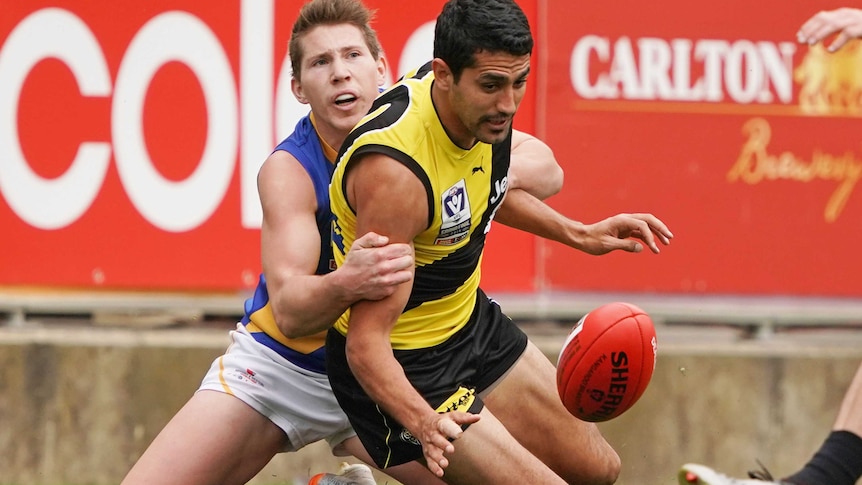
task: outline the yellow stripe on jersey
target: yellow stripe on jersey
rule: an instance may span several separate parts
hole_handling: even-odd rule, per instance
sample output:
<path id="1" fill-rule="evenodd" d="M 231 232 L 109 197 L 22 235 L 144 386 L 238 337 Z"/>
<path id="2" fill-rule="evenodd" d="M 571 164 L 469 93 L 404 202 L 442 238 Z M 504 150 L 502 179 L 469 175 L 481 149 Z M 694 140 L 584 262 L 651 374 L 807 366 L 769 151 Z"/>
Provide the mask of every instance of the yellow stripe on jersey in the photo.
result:
<path id="1" fill-rule="evenodd" d="M 263 332 L 269 335 L 273 339 L 286 346 L 296 351 L 308 354 L 322 347 L 325 343 L 326 333 L 325 331 L 309 336 L 291 339 L 284 336 L 278 328 L 271 310 L 271 302 L 267 302 L 266 305 L 254 312 L 250 316 L 250 321 L 246 327 L 250 332 Z"/>
<path id="2" fill-rule="evenodd" d="M 414 239 L 416 270 L 413 289 L 407 306 L 391 332 L 391 341 L 393 349 L 412 349 L 434 346 L 446 340 L 466 324 L 473 310 L 481 274 L 480 267 L 484 237 L 494 211 L 501 201 L 506 189 L 509 151 L 507 144 L 504 157 L 497 156 L 503 150 L 481 142 L 466 151 L 454 144 L 441 125 L 430 97 L 433 75 L 429 71 L 426 75 L 402 80 L 378 98 L 370 112 L 346 139 L 330 188 L 330 202 L 333 215 L 333 248 L 337 265 L 344 263 L 346 252 L 356 237 L 356 216 L 345 197 L 344 176 L 350 165 L 367 153 L 381 153 L 399 161 L 411 169 L 425 186 L 429 204 L 428 227 Z M 349 325 L 349 310 L 334 324 L 337 330 L 346 336 Z"/>
<path id="3" fill-rule="evenodd" d="M 313 112 L 309 113 L 309 118 L 311 122 L 318 139 L 320 143 L 321 148 L 325 158 L 330 162 L 334 163 L 337 157 L 338 152 L 331 146 L 321 137 L 317 128 L 316 118 Z"/>

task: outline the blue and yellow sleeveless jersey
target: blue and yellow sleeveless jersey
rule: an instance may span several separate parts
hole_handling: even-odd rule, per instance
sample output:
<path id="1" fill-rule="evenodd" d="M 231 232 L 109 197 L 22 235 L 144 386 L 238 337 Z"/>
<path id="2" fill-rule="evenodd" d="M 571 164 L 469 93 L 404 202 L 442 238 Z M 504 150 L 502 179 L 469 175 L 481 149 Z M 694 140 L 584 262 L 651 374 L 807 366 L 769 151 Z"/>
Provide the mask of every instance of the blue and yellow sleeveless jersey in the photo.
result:
<path id="1" fill-rule="evenodd" d="M 328 187 L 334 167 L 335 150 L 327 146 L 316 133 L 311 115 L 302 118 L 297 124 L 294 132 L 277 146 L 274 151 L 283 150 L 294 156 L 309 174 L 313 184 L 317 200 L 316 221 L 321 240 L 320 255 L 316 274 L 326 274 L 335 268 L 330 241 L 330 216 Z M 258 342 L 270 348 L 300 367 L 316 372 L 325 373 L 325 357 L 324 348 L 326 332 L 295 339 L 291 339 L 283 335 L 278 328 L 273 315 L 267 289 L 265 276 L 261 274 L 254 295 L 245 302 L 244 315 L 241 321 Z"/>
<path id="2" fill-rule="evenodd" d="M 481 274 L 480 268 L 486 233 L 493 217 L 506 192 L 511 142 L 511 135 L 503 142 L 493 145 L 479 142 L 467 151 L 455 145 L 444 131 L 431 100 L 432 73 L 429 64 L 394 85 L 376 100 L 369 113 L 351 133 L 343 144 L 330 188 L 330 199 L 332 214 L 332 240 L 336 264 L 342 264 L 347 250 L 356 238 L 356 215 L 345 196 L 344 173 L 365 154 L 382 153 L 402 163 L 413 171 L 425 187 L 429 209 L 427 228 L 414 239 L 416 270 L 411 295 L 390 336 L 392 347 L 399 350 L 431 347 L 445 341 L 467 323 L 475 304 Z M 346 336 L 349 324 L 349 309 L 335 324 L 335 329 Z M 381 186 L 379 190 L 398 190 Z"/>

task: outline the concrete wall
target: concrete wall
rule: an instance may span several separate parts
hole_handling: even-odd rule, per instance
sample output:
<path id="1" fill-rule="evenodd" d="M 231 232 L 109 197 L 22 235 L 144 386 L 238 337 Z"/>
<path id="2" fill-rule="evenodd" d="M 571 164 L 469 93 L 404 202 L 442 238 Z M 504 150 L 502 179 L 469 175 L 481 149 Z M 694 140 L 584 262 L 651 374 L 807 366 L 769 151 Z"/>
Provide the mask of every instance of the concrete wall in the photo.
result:
<path id="1" fill-rule="evenodd" d="M 653 381 L 639 403 L 624 415 L 600 426 L 624 459 L 620 485 L 674 485 L 676 469 L 686 461 L 706 462 L 738 476 L 754 466 L 757 458 L 778 474 L 792 471 L 807 459 L 827 435 L 843 395 L 862 358 L 862 337 L 851 331 L 825 338 L 822 332 L 777 337 L 767 342 L 739 342 L 737 332 L 726 330 L 712 331 L 659 328 L 659 360 Z M 221 353 L 227 340 L 226 330 L 137 330 L 30 328 L 0 328 L 0 484 L 34 485 L 117 484 L 154 436 L 191 395 L 213 358 Z M 341 460 L 331 457 L 325 444 L 318 444 L 294 454 L 280 455 L 251 482 L 255 484 L 304 484 L 312 473 L 336 469 Z M 536 342 L 555 360 L 565 327 L 535 325 L 526 327 Z"/>

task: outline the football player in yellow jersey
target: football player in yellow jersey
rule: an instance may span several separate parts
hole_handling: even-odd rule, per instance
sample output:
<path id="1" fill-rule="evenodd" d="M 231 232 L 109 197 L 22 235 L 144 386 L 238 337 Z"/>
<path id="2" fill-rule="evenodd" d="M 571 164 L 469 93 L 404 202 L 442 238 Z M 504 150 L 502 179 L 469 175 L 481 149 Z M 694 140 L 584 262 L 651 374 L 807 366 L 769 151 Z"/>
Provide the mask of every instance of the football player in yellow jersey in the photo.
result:
<path id="1" fill-rule="evenodd" d="M 313 335 L 328 328 L 350 304 L 361 299 L 377 299 L 392 293 L 396 284 L 408 281 L 414 264 L 409 244 L 387 244 L 387 238 L 369 233 L 355 241 L 348 261 L 336 271 L 330 271 L 328 181 L 336 153 L 352 127 L 365 115 L 385 79 L 386 67 L 375 33 L 368 25 L 370 13 L 358 0 L 313 0 L 302 9 L 292 31 L 290 52 L 294 70 L 293 89 L 299 100 L 310 105 L 313 115 L 301 119 L 296 131 L 271 154 L 261 168 L 258 181 L 264 219 L 261 231 L 263 274 L 256 296 L 247 302 L 246 317 L 231 334 L 232 346 L 214 362 L 198 391 L 161 432 L 126 477 L 123 484 L 243 484 L 256 475 L 277 453 L 296 450 L 314 441 L 326 439 L 338 454 L 350 453 L 371 462 L 339 408 L 322 367 L 323 339 Z M 563 174 L 546 145 L 527 135 L 518 134 L 512 182 L 544 198 L 560 189 Z M 386 471 L 398 480 L 410 484 L 441 483 L 420 463 L 410 463 Z M 370 474 L 344 476 L 343 484 L 361 478 L 372 482 Z M 316 216 L 326 220 L 322 234 Z"/>
<path id="2" fill-rule="evenodd" d="M 579 421 L 565 410 L 556 391 L 554 366 L 478 287 L 485 235 L 493 219 L 564 243 L 594 255 L 618 249 L 639 253 L 646 244 L 654 253 L 673 236 L 666 226 L 652 214 L 622 214 L 588 225 L 567 219 L 522 190 L 510 190 L 509 153 L 512 119 L 523 96 L 531 63 L 532 38 L 526 16 L 512 0 L 449 0 L 436 21 L 433 62 L 385 92 L 343 144 L 330 188 L 333 250 L 338 265 L 345 261 L 356 238 L 372 231 L 413 247 L 415 260 L 412 280 L 380 300 L 355 302 L 328 333 L 326 346 L 327 370 L 334 393 L 376 465 L 385 468 L 419 460 L 448 483 L 540 484 L 607 484 L 615 482 L 620 470 L 619 457 L 593 424 Z"/>

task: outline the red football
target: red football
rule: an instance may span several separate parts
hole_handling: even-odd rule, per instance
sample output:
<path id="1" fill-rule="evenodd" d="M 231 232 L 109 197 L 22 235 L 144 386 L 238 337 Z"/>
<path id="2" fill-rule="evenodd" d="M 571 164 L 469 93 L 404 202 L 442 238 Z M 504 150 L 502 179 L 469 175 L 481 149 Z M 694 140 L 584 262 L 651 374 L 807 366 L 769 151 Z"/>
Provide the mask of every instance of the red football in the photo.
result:
<path id="1" fill-rule="evenodd" d="M 586 421 L 599 422 L 615 418 L 630 408 L 642 395 L 650 381 L 655 368 L 657 343 L 654 325 L 649 315 L 636 306 L 621 301 L 603 305 L 585 315 L 572 329 L 564 343 L 557 362 L 557 384 L 560 397 L 567 410 L 578 418 Z"/>

